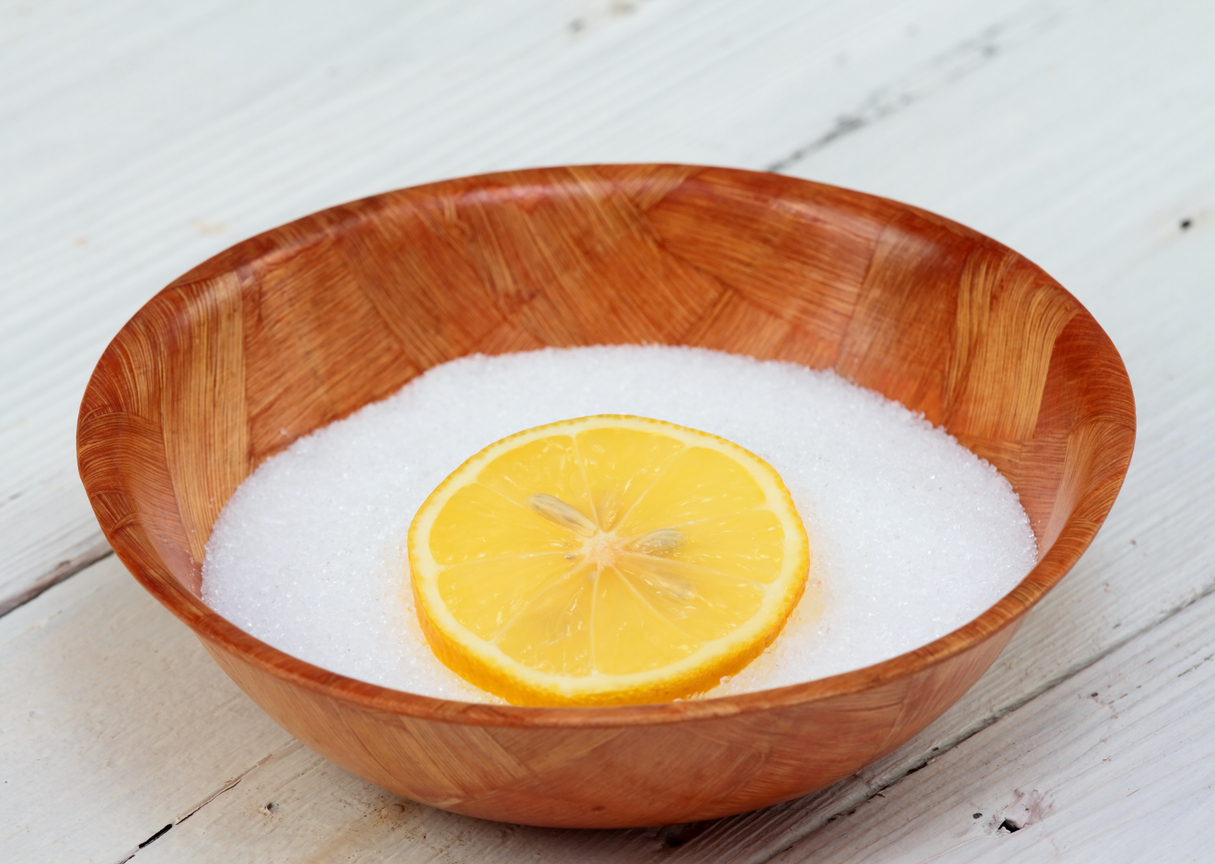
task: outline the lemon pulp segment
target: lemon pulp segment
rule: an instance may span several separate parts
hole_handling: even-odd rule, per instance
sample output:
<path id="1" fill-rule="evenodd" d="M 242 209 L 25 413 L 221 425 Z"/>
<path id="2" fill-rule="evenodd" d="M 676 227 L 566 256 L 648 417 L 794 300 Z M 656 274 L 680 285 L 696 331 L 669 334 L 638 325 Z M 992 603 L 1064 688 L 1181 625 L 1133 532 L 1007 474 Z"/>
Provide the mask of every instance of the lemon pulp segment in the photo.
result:
<path id="1" fill-rule="evenodd" d="M 759 457 L 721 437 L 649 418 L 599 414 L 537 427 L 503 439 L 474 455 L 437 487 L 416 514 L 408 535 L 408 553 L 417 613 L 428 642 L 441 661 L 471 683 L 519 705 L 597 705 L 666 701 L 706 690 L 747 664 L 773 641 L 805 589 L 810 551 L 804 526 L 778 473 Z"/>

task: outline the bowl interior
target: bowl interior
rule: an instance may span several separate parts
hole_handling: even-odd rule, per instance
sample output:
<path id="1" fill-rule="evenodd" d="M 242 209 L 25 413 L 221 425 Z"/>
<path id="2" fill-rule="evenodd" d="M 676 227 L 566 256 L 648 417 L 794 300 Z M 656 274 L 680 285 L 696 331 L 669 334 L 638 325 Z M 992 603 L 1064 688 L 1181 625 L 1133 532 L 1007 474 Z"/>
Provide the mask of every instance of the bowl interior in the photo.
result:
<path id="1" fill-rule="evenodd" d="M 174 613 L 213 636 L 229 626 L 198 601 L 205 543 L 222 505 L 253 468 L 296 438 L 389 394 L 429 367 L 461 356 L 558 346 L 643 342 L 693 345 L 828 368 L 919 411 L 992 463 L 1011 481 L 1031 519 L 1042 557 L 1037 569 L 966 638 L 978 639 L 1018 617 L 1069 569 L 1104 520 L 1129 462 L 1134 432 L 1134 406 L 1122 361 L 1103 331 L 1075 299 L 1032 263 L 987 237 L 916 208 L 840 189 L 768 174 L 680 166 L 642 165 L 542 169 L 458 180 L 394 192 L 322 212 L 240 244 L 194 269 L 156 296 L 116 337 L 97 367 L 82 404 L 78 439 L 82 476 L 103 528 L 122 560 Z"/>

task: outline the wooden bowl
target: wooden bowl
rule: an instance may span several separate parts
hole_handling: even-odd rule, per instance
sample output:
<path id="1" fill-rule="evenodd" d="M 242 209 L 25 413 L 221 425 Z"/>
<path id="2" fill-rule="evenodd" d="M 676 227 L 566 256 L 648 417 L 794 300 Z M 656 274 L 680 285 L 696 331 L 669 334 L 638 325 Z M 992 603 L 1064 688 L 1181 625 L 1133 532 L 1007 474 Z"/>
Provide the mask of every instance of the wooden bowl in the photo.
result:
<path id="1" fill-rule="evenodd" d="M 771 174 L 667 164 L 540 169 L 448 181 L 386 194 L 323 211 L 236 245 L 176 280 L 139 311 L 104 352 L 84 395 L 78 426 L 79 469 L 97 517 L 119 557 L 148 591 L 189 626 L 232 679 L 290 733 L 351 773 L 417 801 L 474 816 L 537 825 L 596 827 L 656 825 L 706 819 L 773 804 L 828 785 L 900 746 L 956 701 L 994 661 L 1032 605 L 1066 573 L 1089 544 L 1113 503 L 1131 457 L 1135 420 L 1129 379 L 1113 344 L 1081 304 L 1035 265 L 995 241 L 941 217 L 893 201 Z M 668 704 L 605 708 L 532 708 L 451 702 L 388 689 L 334 674 L 285 654 L 237 628 L 200 602 L 200 567 L 206 541 L 222 505 L 254 467 L 301 436 L 391 393 L 429 367 L 469 353 L 629 342 L 688 344 L 829 368 L 920 411 L 998 467 L 1018 491 L 1039 542 L 1041 561 L 1016 589 L 971 623 L 918 650 L 847 674 L 746 695 Z"/>

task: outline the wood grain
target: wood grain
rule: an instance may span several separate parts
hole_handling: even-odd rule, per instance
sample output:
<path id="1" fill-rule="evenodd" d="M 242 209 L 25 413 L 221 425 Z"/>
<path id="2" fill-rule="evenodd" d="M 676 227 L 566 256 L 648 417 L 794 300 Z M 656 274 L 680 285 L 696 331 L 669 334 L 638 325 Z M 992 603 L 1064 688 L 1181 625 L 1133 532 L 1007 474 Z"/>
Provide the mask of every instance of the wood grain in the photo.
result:
<path id="1" fill-rule="evenodd" d="M 6 125 L 0 222 L 20 229 L 0 233 L 0 401 L 5 419 L 0 424 L 0 613 L 108 551 L 79 480 L 73 459 L 74 414 L 94 363 L 121 325 L 167 281 L 236 241 L 338 202 L 441 178 L 519 166 L 655 159 L 763 168 L 833 129 L 838 119 L 913 82 L 919 95 L 994 62 L 984 51 L 1059 13 L 1069 0 L 992 0 L 980 6 L 958 0 L 922 0 L 910 5 L 758 0 L 743 7 L 713 0 L 704 9 L 676 0 L 637 3 L 573 0 L 516 3 L 371 0 L 352 9 L 311 2 L 285 20 L 274 0 L 233 4 L 208 0 L 151 15 L 135 0 L 88 8 L 60 0 L 17 5 L 3 13 L 4 50 L 0 52 L 0 113 Z M 254 428 L 270 448 L 279 429 Z M 517 346 L 519 335 L 504 325 L 503 338 Z"/>
<path id="2" fill-rule="evenodd" d="M 1215 422 L 1212 292 L 1212 82 L 1207 74 L 1211 11 L 1190 5 L 1036 3 L 1060 22 L 1023 46 L 983 35 L 1006 13 L 998 5 L 974 4 L 971 22 L 953 3 L 919 2 L 888 9 L 880 21 L 865 4 L 757 4 L 735 19 L 727 6 L 674 8 L 652 0 L 640 25 L 610 48 L 611 26 L 570 52 L 560 83 L 592 107 L 582 113 L 556 90 L 548 56 L 526 41 L 537 17 L 456 33 L 441 19 L 367 22 L 347 9 L 324 34 L 348 45 L 337 58 L 308 26 L 249 51 L 240 40 L 258 35 L 258 3 L 210 11 L 211 25 L 184 30 L 131 4 L 108 4 L 105 26 L 10 18 L 7 34 L 34 22 L 42 30 L 36 43 L 9 43 L 0 60 L 22 71 L 0 101 L 27 100 L 30 110 L 8 115 L 17 159 L 0 206 L 13 203 L 22 227 L 0 258 L 7 309 L 0 317 L 0 396 L 8 423 L 0 425 L 0 546 L 6 554 L 0 593 L 39 561 L 68 561 L 75 531 L 97 527 L 72 465 L 68 428 L 89 370 L 110 337 L 156 287 L 239 237 L 313 209 L 375 190 L 496 165 L 658 157 L 763 166 L 829 129 L 840 114 L 871 119 L 792 166 L 805 176 L 918 202 L 981 229 L 1032 257 L 1078 296 L 1116 343 L 1134 382 L 1139 417 L 1135 457 L 1120 497 L 1092 548 L 1031 615 L 992 669 L 952 710 L 901 749 L 827 790 L 785 805 L 649 837 L 651 858 L 615 832 L 547 833 L 457 817 L 382 794 L 304 750 L 267 763 L 138 855 L 176 861 L 315 860 L 663 860 L 759 862 L 865 800 L 1006 712 L 1015 726 L 1020 705 L 1215 587 L 1212 509 L 1198 506 L 1215 486 L 1215 451 L 1203 431 Z M 126 743 L 181 731 L 170 748 L 190 753 L 195 722 L 222 731 L 211 747 L 237 747 L 263 717 L 255 709 L 236 718 L 213 688 L 173 687 L 175 668 L 203 653 L 184 629 L 122 614 L 91 595 L 75 596 L 53 643 L 39 642 L 43 671 L 107 644 L 105 665 L 85 667 L 100 683 L 156 647 L 177 657 L 143 687 L 161 698 L 155 711 L 118 700 L 112 713 L 98 711 L 108 692 L 81 687 L 53 694 L 65 716 L 98 718 L 91 726 L 67 725 L 58 748 L 95 736 L 89 764 L 41 761 L 32 726 L 4 724 L 7 772 L 32 778 L 0 811 L 36 834 L 20 858 L 55 860 L 57 845 L 75 837 L 72 860 L 117 860 L 99 841 L 113 825 L 114 788 L 140 789 L 156 800 L 227 777 L 208 774 L 197 759 L 169 760 L 156 772 L 127 757 Z M 994 58 L 908 106 L 899 104 L 905 70 L 953 45 Z M 1072 754 L 1034 751 L 1025 770 L 1133 778 L 1126 764 L 1085 765 Z M 229 47 L 225 75 L 178 59 L 218 33 Z M 59 676 L 42 674 L 7 692 L 6 705 L 36 704 Z M 439 139 L 414 99 L 440 92 L 449 131 Z M 502 93 L 522 68 L 539 96 L 526 108 Z M 444 51 L 468 72 L 461 85 L 436 92 Z M 150 808 L 147 820 L 124 823 L 128 849 L 164 825 Z M 339 63 L 341 74 L 318 89 L 309 75 L 321 56 Z M 852 832 L 884 829 L 864 808 L 844 821 Z M 87 162 L 54 138 L 66 133 L 90 144 Z M 1087 796 L 1092 809 L 1068 814 L 1104 826 L 1102 801 Z M 501 342 L 514 349 L 538 346 L 505 325 Z M 968 783 L 966 770 L 950 772 L 945 797 Z M 666 61 L 624 74 L 658 47 Z M 124 638 L 103 638 L 110 616 L 121 617 Z M 125 112 L 127 120 L 156 120 L 100 126 L 95 118 Z M 198 217 L 225 230 L 203 235 L 189 224 Z M 419 34 L 409 52 L 398 49 L 406 29 Z M 202 69 L 208 84 L 181 98 Z M 167 84 L 159 94 L 139 84 L 152 77 Z M 405 76 L 409 85 L 359 88 Z M 814 12 L 796 21 L 782 12 L 793 7 Z M 251 112 L 240 95 L 265 93 Z M 94 69 L 100 48 L 117 61 Z M 904 858 L 916 860 L 915 839 L 907 838 Z M 798 49 L 783 54 L 773 35 Z M 192 833 L 205 816 L 212 830 Z"/>
<path id="3" fill-rule="evenodd" d="M 890 791 L 771 860 L 776 864 L 816 861 L 862 861 L 1005 862 L 1030 860 L 1201 861 L 1209 859 L 1209 820 L 1215 800 L 1211 777 L 1215 764 L 1215 731 L 1208 720 L 1215 708 L 1215 597 L 1207 597 L 1135 642 L 1116 651 L 1072 679 L 948 752 Z"/>
<path id="4" fill-rule="evenodd" d="M 224 670 L 293 735 L 343 767 L 385 788 L 457 812 L 538 825 L 603 826 L 686 822 L 764 806 L 826 785 L 900 746 L 956 701 L 992 663 L 1026 612 L 1076 562 L 1109 510 L 1129 461 L 1135 430 L 1130 386 L 1113 345 L 1078 302 L 1036 267 L 984 236 L 917 208 L 809 182 L 738 171 L 670 166 L 600 166 L 535 170 L 447 181 L 336 207 L 240 244 L 183 276 L 137 314 L 101 358 L 81 406 L 79 439 L 81 474 L 103 527 L 122 560 L 155 596 L 194 629 Z M 1021 494 L 1042 546 L 1041 562 L 1011 594 L 971 624 L 920 650 L 857 672 L 749 696 L 619 709 L 522 709 L 443 702 L 363 684 L 296 661 L 231 626 L 198 601 L 198 539 L 207 537 L 225 487 L 274 448 L 397 388 L 419 370 L 477 349 L 507 324 L 544 345 L 655 341 L 680 344 L 708 331 L 731 350 L 721 299 L 729 290 L 792 328 L 775 346 L 745 345 L 759 356 L 809 355 L 945 424 L 961 441 L 980 443 Z M 784 292 L 750 289 L 746 271 L 793 258 Z M 281 434 L 269 448 L 253 450 L 253 420 Z M 823 331 L 806 327 L 820 308 L 844 316 Z M 309 387 L 281 386 L 298 369 L 306 370 Z M 1093 361 L 1104 365 L 1099 385 L 1085 377 Z M 467 266 L 421 264 L 454 256 Z"/>
<path id="5" fill-rule="evenodd" d="M 270 751 L 297 745 L 221 674 L 193 637 L 130 578 L 113 555 L 0 620 L 0 858 L 7 862 L 92 862 L 108 864 L 124 860 L 154 833 L 183 819 L 235 783 Z"/>

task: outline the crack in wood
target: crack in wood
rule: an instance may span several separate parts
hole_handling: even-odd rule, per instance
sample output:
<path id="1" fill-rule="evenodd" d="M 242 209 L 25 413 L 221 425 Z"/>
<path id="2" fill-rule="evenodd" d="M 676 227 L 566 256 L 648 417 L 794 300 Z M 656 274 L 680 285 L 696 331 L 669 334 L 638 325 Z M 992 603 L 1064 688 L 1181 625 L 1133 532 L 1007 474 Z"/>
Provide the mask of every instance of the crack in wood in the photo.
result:
<path id="1" fill-rule="evenodd" d="M 753 859 L 752 864 L 763 864 L 786 852 L 829 823 L 843 816 L 850 815 L 866 802 L 895 786 L 905 778 L 919 771 L 938 758 L 1045 693 L 1054 690 L 1139 636 L 1160 626 L 1194 604 L 1215 592 L 1215 582 L 1211 582 L 1163 615 L 1139 629 L 1128 632 L 1123 638 L 1079 664 L 1063 669 L 1040 687 L 1029 691 L 1020 698 L 960 729 L 957 734 L 945 738 L 930 750 L 932 755 L 915 761 L 888 776 L 885 781 L 861 787 L 857 792 L 842 799 L 832 809 L 825 809 L 815 817 L 797 826 L 784 837 L 780 846 L 770 853 Z M 794 801 L 783 808 L 799 810 L 804 808 Z M 689 838 L 688 848 L 701 846 L 694 838 Z M 1205 658 L 1188 671 L 1192 671 L 1211 658 Z M 707 831 L 704 836 L 709 841 L 716 832 Z M 809 807 L 814 805 L 812 799 L 817 792 L 807 797 Z"/>
<path id="2" fill-rule="evenodd" d="M 68 560 L 61 561 L 56 567 L 13 596 L 0 600 L 0 618 L 33 600 L 44 592 L 113 553 L 107 541 L 99 532 L 96 541 L 87 547 L 84 552 Z"/>
<path id="3" fill-rule="evenodd" d="M 982 68 L 1004 52 L 1053 27 L 1061 19 L 1057 13 L 1042 17 L 1029 15 L 988 26 L 976 36 L 961 42 L 920 65 L 895 83 L 875 90 L 852 111 L 839 115 L 831 128 L 805 145 L 766 166 L 764 170 L 775 173 L 781 173 L 836 141 L 919 102 L 951 84 Z"/>
<path id="4" fill-rule="evenodd" d="M 171 829 L 182 823 L 226 793 L 236 788 L 244 778 L 270 761 L 274 759 L 289 755 L 303 747 L 302 743 L 294 741 L 271 752 L 259 760 L 187 810 L 138 845 L 123 857 L 118 860 L 115 864 L 125 864 L 132 859 L 143 849 L 164 835 Z M 272 803 L 265 806 L 269 809 L 274 809 L 277 805 Z"/>
<path id="5" fill-rule="evenodd" d="M 173 823 L 165 825 L 163 828 L 156 832 L 147 839 L 138 845 L 139 850 L 150 844 L 163 835 L 173 827 Z"/>

